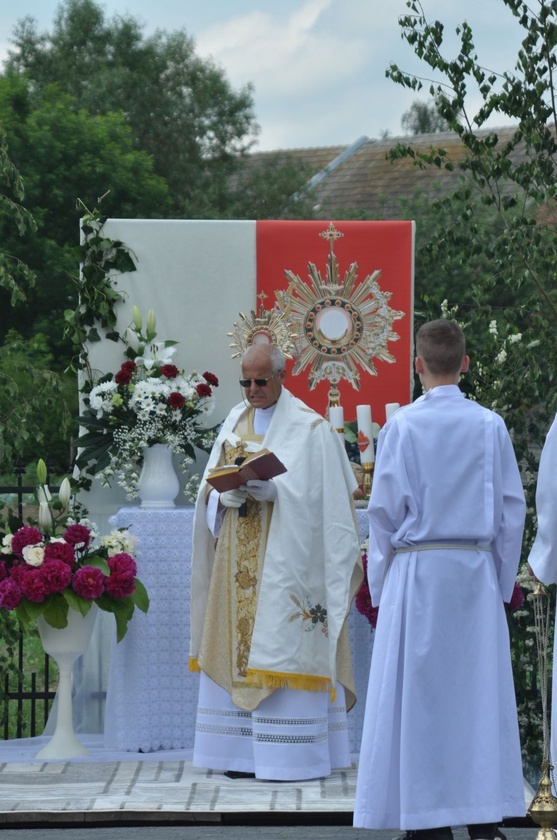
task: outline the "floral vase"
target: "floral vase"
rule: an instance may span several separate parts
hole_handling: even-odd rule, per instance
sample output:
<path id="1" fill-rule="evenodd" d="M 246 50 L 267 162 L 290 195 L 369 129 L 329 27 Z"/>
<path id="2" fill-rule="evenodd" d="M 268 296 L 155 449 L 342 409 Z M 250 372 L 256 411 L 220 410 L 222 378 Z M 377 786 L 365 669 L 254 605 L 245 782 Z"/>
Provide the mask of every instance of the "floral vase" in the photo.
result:
<path id="1" fill-rule="evenodd" d="M 174 501 L 180 490 L 180 484 L 173 465 L 173 454 L 171 448 L 163 444 L 156 444 L 145 449 L 143 465 L 138 482 L 138 489 L 142 508 L 170 508 L 176 506 Z"/>
<path id="2" fill-rule="evenodd" d="M 68 623 L 66 628 L 53 628 L 41 615 L 37 620 L 37 626 L 45 652 L 55 660 L 59 669 L 59 682 L 57 694 L 57 716 L 55 730 L 49 742 L 37 753 L 36 758 L 53 759 L 62 759 L 88 755 L 89 752 L 76 737 L 73 724 L 72 687 L 72 669 L 75 662 L 86 651 L 91 638 L 99 608 L 94 603 L 86 616 L 70 608 L 68 612 Z"/>

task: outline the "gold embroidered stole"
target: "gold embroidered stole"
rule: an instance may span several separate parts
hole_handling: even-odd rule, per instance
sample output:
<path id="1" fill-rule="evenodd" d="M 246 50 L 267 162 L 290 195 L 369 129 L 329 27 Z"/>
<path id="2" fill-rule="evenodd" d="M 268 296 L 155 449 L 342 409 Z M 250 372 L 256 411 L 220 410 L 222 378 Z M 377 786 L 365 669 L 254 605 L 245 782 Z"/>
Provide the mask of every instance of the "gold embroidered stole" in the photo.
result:
<path id="1" fill-rule="evenodd" d="M 247 516 L 241 518 L 237 509 L 227 509 L 217 543 L 208 600 L 208 605 L 198 663 L 200 668 L 230 693 L 234 703 L 244 709 L 253 709 L 272 692 L 272 688 L 253 688 L 244 685 L 256 613 L 267 538 L 273 505 L 265 502 L 261 503 L 247 497 Z M 261 443 L 264 438 L 253 433 L 253 409 L 249 409 L 239 420 L 234 431 L 242 440 L 236 447 L 225 441 L 223 462 L 231 464 L 245 452 L 245 444 L 249 441 Z"/>

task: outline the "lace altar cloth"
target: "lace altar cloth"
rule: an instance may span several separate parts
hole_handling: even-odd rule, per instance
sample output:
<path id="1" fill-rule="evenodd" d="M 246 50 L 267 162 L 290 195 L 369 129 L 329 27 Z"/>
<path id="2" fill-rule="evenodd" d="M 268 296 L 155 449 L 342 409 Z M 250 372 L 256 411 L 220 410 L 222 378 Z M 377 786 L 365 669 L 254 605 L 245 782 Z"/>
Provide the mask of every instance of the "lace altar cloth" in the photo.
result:
<path id="1" fill-rule="evenodd" d="M 117 645 L 114 639 L 111 646 L 104 725 L 105 749 L 131 752 L 193 748 L 199 677 L 188 670 L 190 577 L 193 513 L 192 507 L 157 510 L 126 506 L 111 518 L 111 526 L 128 529 L 138 538 L 138 575 L 146 587 L 150 598 L 150 607 L 147 615 L 136 610 L 124 639 Z M 353 608 L 348 618 L 358 701 L 347 717 L 351 752 L 359 752 L 373 634 L 365 618 Z M 367 516 L 365 510 L 357 510 L 361 540 L 367 538 Z"/>

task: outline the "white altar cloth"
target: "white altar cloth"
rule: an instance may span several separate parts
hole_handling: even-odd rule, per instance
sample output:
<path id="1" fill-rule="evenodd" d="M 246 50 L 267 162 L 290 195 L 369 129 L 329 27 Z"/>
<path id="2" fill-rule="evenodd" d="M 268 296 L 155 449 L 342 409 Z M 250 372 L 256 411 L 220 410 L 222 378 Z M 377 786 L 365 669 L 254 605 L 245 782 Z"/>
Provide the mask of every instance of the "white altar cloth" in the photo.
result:
<path id="1" fill-rule="evenodd" d="M 137 558 L 138 576 L 147 589 L 150 601 L 149 611 L 145 614 L 136 610 L 125 637 L 120 643 L 113 642 L 111 650 L 105 716 L 105 748 L 113 750 L 143 751 L 191 748 L 198 689 L 198 675 L 189 672 L 189 573 L 193 508 L 143 509 L 137 507 L 121 509 L 110 521 L 117 528 L 128 528 L 138 540 Z"/>
<path id="2" fill-rule="evenodd" d="M 170 509 L 121 508 L 111 520 L 113 527 L 128 528 L 138 539 L 138 575 L 146 587 L 151 601 L 147 615 L 136 610 L 124 639 L 118 644 L 112 640 L 104 719 L 105 749 L 113 751 L 143 751 L 192 749 L 194 740 L 199 675 L 189 672 L 189 604 L 193 506 Z M 353 606 L 349 619 L 349 626 L 358 701 L 347 717 L 351 752 L 359 753 L 373 635 L 366 619 Z M 361 539 L 367 538 L 367 518 L 365 510 L 357 510 Z"/>

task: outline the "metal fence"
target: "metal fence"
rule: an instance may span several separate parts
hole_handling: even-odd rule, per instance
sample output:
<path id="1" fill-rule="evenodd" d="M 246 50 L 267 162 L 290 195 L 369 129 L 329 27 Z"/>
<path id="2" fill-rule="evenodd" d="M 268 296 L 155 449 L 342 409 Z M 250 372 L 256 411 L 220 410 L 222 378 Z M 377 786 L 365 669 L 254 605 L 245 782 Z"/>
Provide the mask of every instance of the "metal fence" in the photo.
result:
<path id="1" fill-rule="evenodd" d="M 25 688 L 24 676 L 26 672 L 23 635 L 19 634 L 16 676 L 5 675 L 3 683 L 2 709 L 3 735 L 4 740 L 14 737 L 33 737 L 42 732 L 46 724 L 51 704 L 56 692 L 50 688 L 50 660 L 48 655 L 44 655 L 44 679 L 39 681 L 45 686 L 38 689 L 38 675 L 33 671 L 29 676 L 29 687 Z M 0 485 L 0 499 L 9 498 L 8 506 L 16 510 L 18 518 L 23 521 L 25 497 L 35 492 L 35 486 L 25 485 L 22 480 L 26 472 L 26 467 L 19 459 L 12 469 L 16 477 L 15 485 Z M 47 471 L 50 472 L 50 460 L 46 459 Z M 52 492 L 58 492 L 59 487 L 51 487 Z"/>

